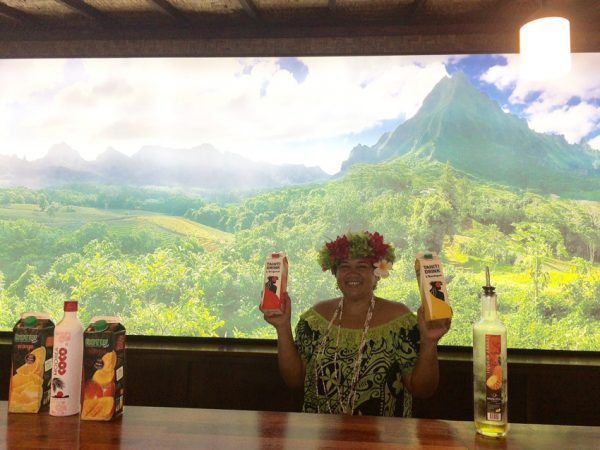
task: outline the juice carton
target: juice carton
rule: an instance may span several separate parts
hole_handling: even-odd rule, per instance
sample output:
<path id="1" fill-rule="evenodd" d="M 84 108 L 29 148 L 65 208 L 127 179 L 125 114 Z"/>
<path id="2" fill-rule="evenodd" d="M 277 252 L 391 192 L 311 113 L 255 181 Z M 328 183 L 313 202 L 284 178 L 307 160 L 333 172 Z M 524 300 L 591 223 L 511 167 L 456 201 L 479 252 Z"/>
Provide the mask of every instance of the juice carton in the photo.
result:
<path id="1" fill-rule="evenodd" d="M 122 415 L 123 407 L 125 384 L 124 368 L 125 358 L 125 329 L 118 317 L 108 316 L 97 316 L 92 318 L 91 322 L 84 332 L 84 349 L 81 420 L 98 420 L 107 421 Z"/>
<path id="2" fill-rule="evenodd" d="M 13 330 L 12 365 L 10 379 L 8 411 L 14 413 L 36 413 L 47 409 L 49 404 L 53 346 L 54 324 L 47 313 L 37 312 L 23 312 Z"/>
<path id="3" fill-rule="evenodd" d="M 443 273 L 442 264 L 439 258 L 435 252 L 418 253 L 415 262 L 415 270 L 420 292 L 421 301 L 423 306 L 426 320 L 434 320 L 452 317 L 452 310 L 449 304 L 449 300 Z"/>
<path id="4" fill-rule="evenodd" d="M 263 287 L 261 303 L 261 309 L 264 313 L 271 314 L 281 314 L 281 295 L 287 291 L 288 261 L 284 252 L 275 252 L 266 258 L 264 274 Z"/>

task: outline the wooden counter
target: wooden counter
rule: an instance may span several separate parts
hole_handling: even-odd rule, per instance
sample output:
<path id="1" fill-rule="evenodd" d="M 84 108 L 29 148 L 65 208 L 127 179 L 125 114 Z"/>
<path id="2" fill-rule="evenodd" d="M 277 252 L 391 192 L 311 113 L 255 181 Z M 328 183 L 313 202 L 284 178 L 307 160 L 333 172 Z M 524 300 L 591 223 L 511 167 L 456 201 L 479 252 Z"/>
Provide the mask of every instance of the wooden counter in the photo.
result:
<path id="1" fill-rule="evenodd" d="M 301 411 L 303 390 L 292 390 L 286 387 L 279 373 L 277 357 L 276 341 L 267 341 L 215 338 L 187 338 L 127 336 L 126 379 L 133 381 L 127 384 L 126 405 L 138 406 L 295 412 Z M 508 364 L 509 419 L 514 423 L 526 423 L 595 426 L 600 426 L 600 382 L 600 352 L 575 352 L 529 351 L 508 349 Z M 472 348 L 441 346 L 438 350 L 440 365 L 440 383 L 435 395 L 426 399 L 413 398 L 413 413 L 414 417 L 458 421 L 471 421 L 473 414 Z M 0 332 L 0 401 L 7 400 L 10 373 L 12 333 Z"/>
<path id="2" fill-rule="evenodd" d="M 335 416 L 295 413 L 205 409 L 146 407 L 127 406 L 123 417 L 115 422 L 98 422 L 80 421 L 78 416 L 52 417 L 47 414 L 7 414 L 7 402 L 0 402 L 0 445 L 8 449 L 167 449 L 232 449 L 241 450 L 264 449 L 392 449 L 560 449 L 597 450 L 600 439 L 600 427 L 512 424 L 507 437 L 500 439 L 488 439 L 477 435 L 471 422 L 422 419 Z"/>

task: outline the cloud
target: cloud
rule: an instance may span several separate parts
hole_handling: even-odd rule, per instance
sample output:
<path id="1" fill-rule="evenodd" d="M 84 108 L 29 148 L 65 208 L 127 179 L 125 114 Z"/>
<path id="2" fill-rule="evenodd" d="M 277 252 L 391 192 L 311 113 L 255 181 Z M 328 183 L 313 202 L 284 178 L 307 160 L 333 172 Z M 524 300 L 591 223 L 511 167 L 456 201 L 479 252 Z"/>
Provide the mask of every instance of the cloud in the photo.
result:
<path id="1" fill-rule="evenodd" d="M 9 115 L 10 115 L 7 107 L 2 107 L 4 106 L 0 105 L 0 141 L 4 141 L 7 139 L 8 133 L 8 127 Z"/>
<path id="2" fill-rule="evenodd" d="M 358 134 L 391 119 L 404 120 L 414 115 L 431 89 L 446 74 L 445 56 L 411 57 L 380 57 L 297 58 L 295 64 L 303 66 L 303 77 L 297 77 L 276 58 L 215 58 L 38 60 L 2 61 L 4 77 L 0 79 L 17 85 L 14 96 L 6 88 L 7 97 L 0 99 L 0 107 L 6 108 L 9 100 L 21 111 L 7 138 L 11 146 L 41 157 L 53 143 L 65 141 L 90 159 L 110 146 L 129 154 L 148 144 L 175 147 L 191 147 L 207 142 L 224 151 L 244 152 L 262 146 L 281 149 L 291 143 L 305 142 L 313 148 L 315 142 Z M 7 74 L 21 72 L 20 77 Z"/>
<path id="3" fill-rule="evenodd" d="M 568 76 L 560 80 L 541 82 L 526 81 L 519 78 L 519 66 L 518 55 L 507 55 L 507 64 L 502 66 L 494 66 L 490 68 L 482 75 L 481 80 L 494 85 L 501 91 L 512 91 L 507 99 L 512 106 L 526 105 L 523 114 L 531 128 L 536 131 L 563 135 L 571 143 L 578 143 L 587 136 L 597 127 L 600 120 L 600 107 L 597 102 L 600 97 L 600 79 L 597 75 L 597 69 L 600 65 L 600 53 L 592 54 L 572 54 L 572 70 Z M 534 97 L 533 103 L 528 100 Z"/>
<path id="4" fill-rule="evenodd" d="M 490 67 L 487 71 L 483 73 L 480 79 L 486 83 L 495 85 L 499 90 L 503 91 L 516 84 L 518 77 L 518 55 L 503 55 L 507 61 L 507 65 L 497 65 Z"/>
<path id="5" fill-rule="evenodd" d="M 589 141 L 588 142 L 588 143 L 593 149 L 598 150 L 600 151 L 600 135 L 597 136 Z"/>
<path id="6" fill-rule="evenodd" d="M 27 97 L 47 95 L 49 92 L 59 88 L 65 83 L 65 77 L 64 68 L 66 60 L 60 59 L 22 59 L 16 60 L 0 59 L 0 98 L 2 103 L 7 104 L 18 102 L 22 99 Z"/>
<path id="7" fill-rule="evenodd" d="M 575 106 L 558 108 L 548 111 L 543 111 L 530 115 L 529 124 L 531 129 L 541 133 L 554 133 L 560 129 L 566 140 L 571 144 L 578 143 L 586 136 L 595 129 L 595 125 L 600 119 L 600 108 L 595 107 L 587 103 L 581 103 Z"/>

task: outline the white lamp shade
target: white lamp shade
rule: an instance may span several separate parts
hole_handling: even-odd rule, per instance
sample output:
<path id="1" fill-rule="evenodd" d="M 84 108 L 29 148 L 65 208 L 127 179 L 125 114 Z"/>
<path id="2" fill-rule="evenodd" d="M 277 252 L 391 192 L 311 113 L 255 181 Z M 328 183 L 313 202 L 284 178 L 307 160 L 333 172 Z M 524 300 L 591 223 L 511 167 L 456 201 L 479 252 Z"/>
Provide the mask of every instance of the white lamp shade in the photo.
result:
<path id="1" fill-rule="evenodd" d="M 567 19 L 560 17 L 547 17 L 531 21 L 520 28 L 520 71 L 523 78 L 530 80 L 547 80 L 559 78 L 566 75 L 571 68 L 570 33 L 570 24 Z"/>

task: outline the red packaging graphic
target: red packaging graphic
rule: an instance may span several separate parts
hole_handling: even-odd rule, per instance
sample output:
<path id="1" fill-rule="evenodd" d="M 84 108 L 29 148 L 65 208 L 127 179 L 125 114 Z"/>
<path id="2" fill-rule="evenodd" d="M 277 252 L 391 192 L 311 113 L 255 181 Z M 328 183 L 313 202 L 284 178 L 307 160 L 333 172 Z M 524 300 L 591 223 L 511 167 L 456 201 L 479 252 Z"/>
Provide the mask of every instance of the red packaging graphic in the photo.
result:
<path id="1" fill-rule="evenodd" d="M 266 258 L 264 274 L 262 298 L 261 301 L 261 310 L 268 314 L 281 314 L 281 295 L 287 291 L 288 261 L 285 252 L 275 252 Z"/>
<path id="2" fill-rule="evenodd" d="M 501 392 L 503 383 L 501 353 L 502 355 L 501 342 L 501 335 L 492 335 L 486 334 L 485 338 L 486 352 L 486 419 L 492 421 L 502 421 L 502 409 L 503 405 Z"/>

